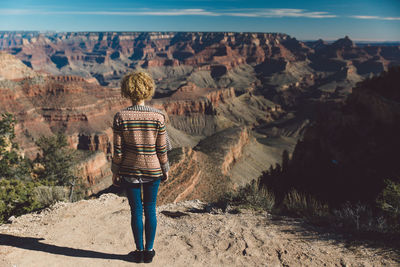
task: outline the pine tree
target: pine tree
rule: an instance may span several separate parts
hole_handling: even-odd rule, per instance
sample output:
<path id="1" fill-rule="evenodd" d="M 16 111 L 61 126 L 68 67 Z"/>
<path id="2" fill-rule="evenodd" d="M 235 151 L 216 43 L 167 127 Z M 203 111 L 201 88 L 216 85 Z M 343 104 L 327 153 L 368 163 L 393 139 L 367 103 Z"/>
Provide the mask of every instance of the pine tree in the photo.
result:
<path id="1" fill-rule="evenodd" d="M 0 178 L 25 180 L 29 179 L 30 175 L 31 165 L 29 159 L 22 157 L 19 152 L 19 148 L 18 143 L 14 142 L 15 134 L 14 128 L 17 121 L 13 115 L 9 113 L 1 113 L 0 128 Z"/>
<path id="2" fill-rule="evenodd" d="M 56 135 L 48 137 L 43 136 L 38 140 L 36 141 L 36 145 L 40 148 L 41 152 L 37 156 L 34 162 L 41 165 L 42 167 L 36 174 L 41 182 L 46 184 L 52 185 L 69 186 L 74 184 L 77 178 L 74 168 L 77 163 L 76 151 L 68 147 L 68 143 L 65 135 L 61 133 L 56 134 Z"/>

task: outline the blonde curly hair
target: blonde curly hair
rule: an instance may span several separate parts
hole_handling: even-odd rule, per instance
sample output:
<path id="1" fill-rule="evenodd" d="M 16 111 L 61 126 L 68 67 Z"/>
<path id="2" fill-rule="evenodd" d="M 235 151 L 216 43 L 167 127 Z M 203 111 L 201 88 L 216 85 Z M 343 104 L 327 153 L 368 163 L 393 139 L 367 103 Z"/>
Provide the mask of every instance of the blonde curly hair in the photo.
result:
<path id="1" fill-rule="evenodd" d="M 121 85 L 121 96 L 131 99 L 132 103 L 136 103 L 142 100 L 149 100 L 153 97 L 155 89 L 155 85 L 154 81 L 150 75 L 145 72 L 139 71 L 137 72 L 129 73 L 122 78 Z"/>

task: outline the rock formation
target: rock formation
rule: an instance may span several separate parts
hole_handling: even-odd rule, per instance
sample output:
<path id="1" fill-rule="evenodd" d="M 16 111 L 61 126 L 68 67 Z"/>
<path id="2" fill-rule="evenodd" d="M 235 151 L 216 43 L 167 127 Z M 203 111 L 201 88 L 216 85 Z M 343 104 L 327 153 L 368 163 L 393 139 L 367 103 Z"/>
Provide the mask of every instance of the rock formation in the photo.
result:
<path id="1" fill-rule="evenodd" d="M 280 160 L 283 149 L 293 150 L 294 141 L 289 145 L 283 142 L 280 148 L 276 148 L 262 143 L 257 140 L 261 135 L 256 136 L 250 129 L 235 126 L 216 132 L 216 133 L 201 140 L 194 148 L 184 147 L 175 149 L 170 153 L 171 167 L 170 174 L 172 178 L 159 190 L 159 203 L 178 202 L 187 199 L 202 199 L 206 201 L 215 201 L 227 191 L 234 190 L 244 185 L 257 178 L 265 169 L 265 164 L 276 162 Z"/>
<path id="2" fill-rule="evenodd" d="M 0 32 L 0 48 L 13 54 L 34 69 L 55 74 L 79 75 L 88 79 L 96 78 L 101 85 L 117 86 L 122 75 L 133 68 L 144 67 L 155 76 L 160 76 L 156 84 L 166 92 L 175 90 L 171 85 L 177 85 L 181 82 L 185 82 L 187 78 L 201 87 L 235 87 L 235 91 L 242 91 L 253 82 L 261 81 L 263 85 L 256 87 L 265 94 L 275 94 L 271 89 L 279 89 L 292 83 L 304 79 L 310 75 L 315 75 L 307 86 L 313 85 L 321 90 L 333 90 L 338 87 L 350 88 L 363 77 L 367 77 L 370 73 L 377 74 L 390 66 L 400 64 L 400 46 L 358 46 L 347 36 L 329 44 L 321 40 L 303 43 L 285 34 L 271 33 L 249 33 L 151 32 L 144 33 L 128 32 L 90 32 L 70 33 Z M 339 72 L 354 68 L 353 74 L 336 77 Z M 246 68 L 245 72 L 238 70 Z M 179 77 L 178 73 L 184 76 Z"/>
<path id="3" fill-rule="evenodd" d="M 121 98 L 118 89 L 121 77 L 128 71 L 143 68 L 155 78 L 157 88 L 154 99 L 149 104 L 164 111 L 167 115 L 168 129 L 178 158 L 185 159 L 188 168 L 179 167 L 179 161 L 171 158 L 178 165 L 172 166 L 178 181 L 187 184 L 179 190 L 179 194 L 164 197 L 170 201 L 201 196 L 210 200 L 221 193 L 222 188 L 215 184 L 216 191 L 207 196 L 200 191 L 210 189 L 204 182 L 221 177 L 234 187 L 244 184 L 257 176 L 271 164 L 279 161 L 283 148 L 292 150 L 296 139 L 301 137 L 304 129 L 315 114 L 315 108 L 328 102 L 342 101 L 350 93 L 354 85 L 364 78 L 400 63 L 400 46 L 358 46 L 347 37 L 330 44 L 321 40 L 304 43 L 285 34 L 271 33 L 247 33 L 149 32 L 145 33 L 125 32 L 40 33 L 36 32 L 0 32 L 0 49 L 9 52 L 0 54 L 0 88 L 0 112 L 8 111 L 17 114 L 17 138 L 26 155 L 32 157 L 36 154 L 35 140 L 40 136 L 62 131 L 66 133 L 71 147 L 96 153 L 85 161 L 83 167 L 85 180 L 95 193 L 110 184 L 110 174 L 106 169 L 112 150 L 112 138 L 111 123 L 115 112 L 129 105 L 129 101 Z M 213 138 L 218 138 L 222 133 L 230 135 L 235 127 L 242 129 L 234 142 L 226 148 L 217 143 L 225 157 L 216 159 L 212 151 L 205 152 L 197 146 L 207 141 L 217 144 Z M 208 179 L 204 170 L 214 170 Z M 250 173 L 246 179 L 245 169 Z"/>
<path id="4" fill-rule="evenodd" d="M 230 171 L 235 162 L 240 159 L 242 150 L 248 142 L 249 130 L 241 131 L 240 125 L 252 127 L 262 122 L 272 121 L 283 114 L 282 107 L 249 92 L 237 96 L 234 88 L 202 88 L 190 82 L 180 86 L 171 96 L 154 99 L 148 104 L 160 109 L 166 113 L 169 126 L 169 133 L 175 147 L 183 147 L 184 155 L 190 159 L 185 161 L 184 172 L 172 172 L 182 191 L 175 190 L 176 196 L 165 198 L 171 201 L 199 196 L 211 200 L 222 194 L 230 182 Z M 113 116 L 118 110 L 129 105 L 128 101 L 120 98 L 119 89 L 105 88 L 78 76 L 66 76 L 41 75 L 15 80 L 4 79 L 0 84 L 3 92 L 1 113 L 7 111 L 17 115 L 17 140 L 26 156 L 33 158 L 38 153 L 34 141 L 42 135 L 47 135 L 61 131 L 67 135 L 70 146 L 76 149 L 92 152 L 80 165 L 81 175 L 88 188 L 88 194 L 96 193 L 110 185 L 110 161 L 112 153 L 112 131 L 111 127 Z M 221 158 L 215 157 L 211 150 L 205 153 L 191 150 L 200 140 L 210 135 L 208 143 L 219 137 L 232 132 L 228 131 L 219 132 L 234 127 L 242 134 L 238 134 L 239 144 L 232 138 L 232 144 L 221 146 L 224 142 L 217 141 L 217 150 L 225 151 L 226 155 Z M 201 170 L 206 170 L 214 164 L 217 172 L 200 174 Z M 261 169 L 245 178 L 249 181 L 259 175 Z M 22 64 L 22 69 L 28 68 L 13 56 L 14 65 Z M 176 166 L 172 164 L 172 171 L 180 168 L 178 162 Z M 222 174 L 225 178 L 224 183 L 217 179 Z M 214 192 L 209 194 L 210 185 L 214 185 Z M 202 189 L 192 192 L 199 183 Z M 174 161 L 173 153 L 170 160 Z"/>
<path id="5" fill-rule="evenodd" d="M 28 67 L 20 61 L 15 58 L 14 56 L 4 52 L 0 52 L 0 80 L 8 79 L 9 80 L 15 80 L 29 77 L 33 77 L 38 76 L 38 74 L 30 68 Z"/>
<path id="6" fill-rule="evenodd" d="M 347 201 L 369 203 L 373 205 L 385 186 L 385 180 L 390 180 L 398 183 L 400 179 L 400 169 L 397 156 L 400 145 L 398 134 L 400 134 L 400 93 L 398 85 L 400 81 L 400 67 L 394 67 L 377 77 L 363 81 L 356 86 L 344 103 L 329 103 L 319 108 L 319 113 L 315 122 L 305 130 L 303 137 L 299 140 L 293 153 L 293 157 L 280 182 L 273 181 L 271 177 L 265 176 L 261 182 L 271 187 L 273 183 L 285 189 L 295 188 L 313 195 L 333 206 L 339 206 Z"/>

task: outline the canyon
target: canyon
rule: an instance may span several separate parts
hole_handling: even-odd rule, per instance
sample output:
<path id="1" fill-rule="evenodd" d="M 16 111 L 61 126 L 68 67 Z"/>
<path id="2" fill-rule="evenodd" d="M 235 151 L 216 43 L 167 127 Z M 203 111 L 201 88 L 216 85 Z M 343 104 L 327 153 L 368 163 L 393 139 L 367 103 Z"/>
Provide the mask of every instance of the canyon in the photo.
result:
<path id="1" fill-rule="evenodd" d="M 288 35 L 279 33 L 222 33 L 180 32 L 176 33 L 146 32 L 82 32 L 72 33 L 0 32 L 0 112 L 10 112 L 16 115 L 18 122 L 16 128 L 17 140 L 26 156 L 33 158 L 38 151 L 33 142 L 42 135 L 48 135 L 61 131 L 67 135 L 70 146 L 91 153 L 82 164 L 82 177 L 87 185 L 89 194 L 97 193 L 111 185 L 110 159 L 112 154 L 112 118 L 117 111 L 130 105 L 129 101 L 120 97 L 119 83 L 122 76 L 130 71 L 143 69 L 151 74 L 157 84 L 154 98 L 146 103 L 165 112 L 167 119 L 167 130 L 174 148 L 169 154 L 171 163 L 171 179 L 160 192 L 160 202 L 165 203 L 197 198 L 202 200 L 211 201 L 219 197 L 222 193 L 246 184 L 257 177 L 272 164 L 280 162 L 283 150 L 293 151 L 296 143 L 303 135 L 304 130 L 315 117 L 319 106 L 343 101 L 358 82 L 400 64 L 400 46 L 358 46 L 347 36 L 334 42 L 328 43 L 321 40 L 302 42 Z"/>
<path id="2" fill-rule="evenodd" d="M 343 103 L 337 104 L 330 103 L 319 109 L 319 114 L 313 124 L 304 132 L 303 137 L 297 144 L 292 157 L 288 163 L 284 174 L 274 181 L 271 177 L 264 177 L 263 182 L 268 186 L 279 183 L 277 180 L 282 181 L 281 188 L 293 188 L 313 194 L 321 200 L 329 203 L 333 206 L 339 206 L 347 201 L 357 201 L 374 203 L 384 189 L 389 180 L 399 183 L 400 168 L 398 164 L 397 152 L 400 148 L 400 143 L 397 136 L 400 132 L 400 93 L 398 84 L 400 83 L 400 67 L 393 67 L 388 71 L 358 84 Z"/>

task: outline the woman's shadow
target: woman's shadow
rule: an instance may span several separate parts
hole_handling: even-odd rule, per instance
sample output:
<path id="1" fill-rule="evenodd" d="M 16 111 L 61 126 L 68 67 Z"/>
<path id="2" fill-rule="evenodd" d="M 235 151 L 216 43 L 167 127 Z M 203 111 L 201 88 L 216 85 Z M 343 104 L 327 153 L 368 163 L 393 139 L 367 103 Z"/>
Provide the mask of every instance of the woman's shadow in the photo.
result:
<path id="1" fill-rule="evenodd" d="M 91 258 L 110 259 L 127 261 L 131 261 L 129 255 L 117 254 L 113 254 L 94 251 L 81 249 L 77 249 L 68 247 L 63 247 L 55 245 L 48 244 L 40 242 L 43 238 L 26 237 L 22 237 L 5 234 L 0 234 L 0 245 L 17 247 L 19 248 L 36 251 L 40 251 L 49 253 L 62 255 L 74 257 Z"/>

